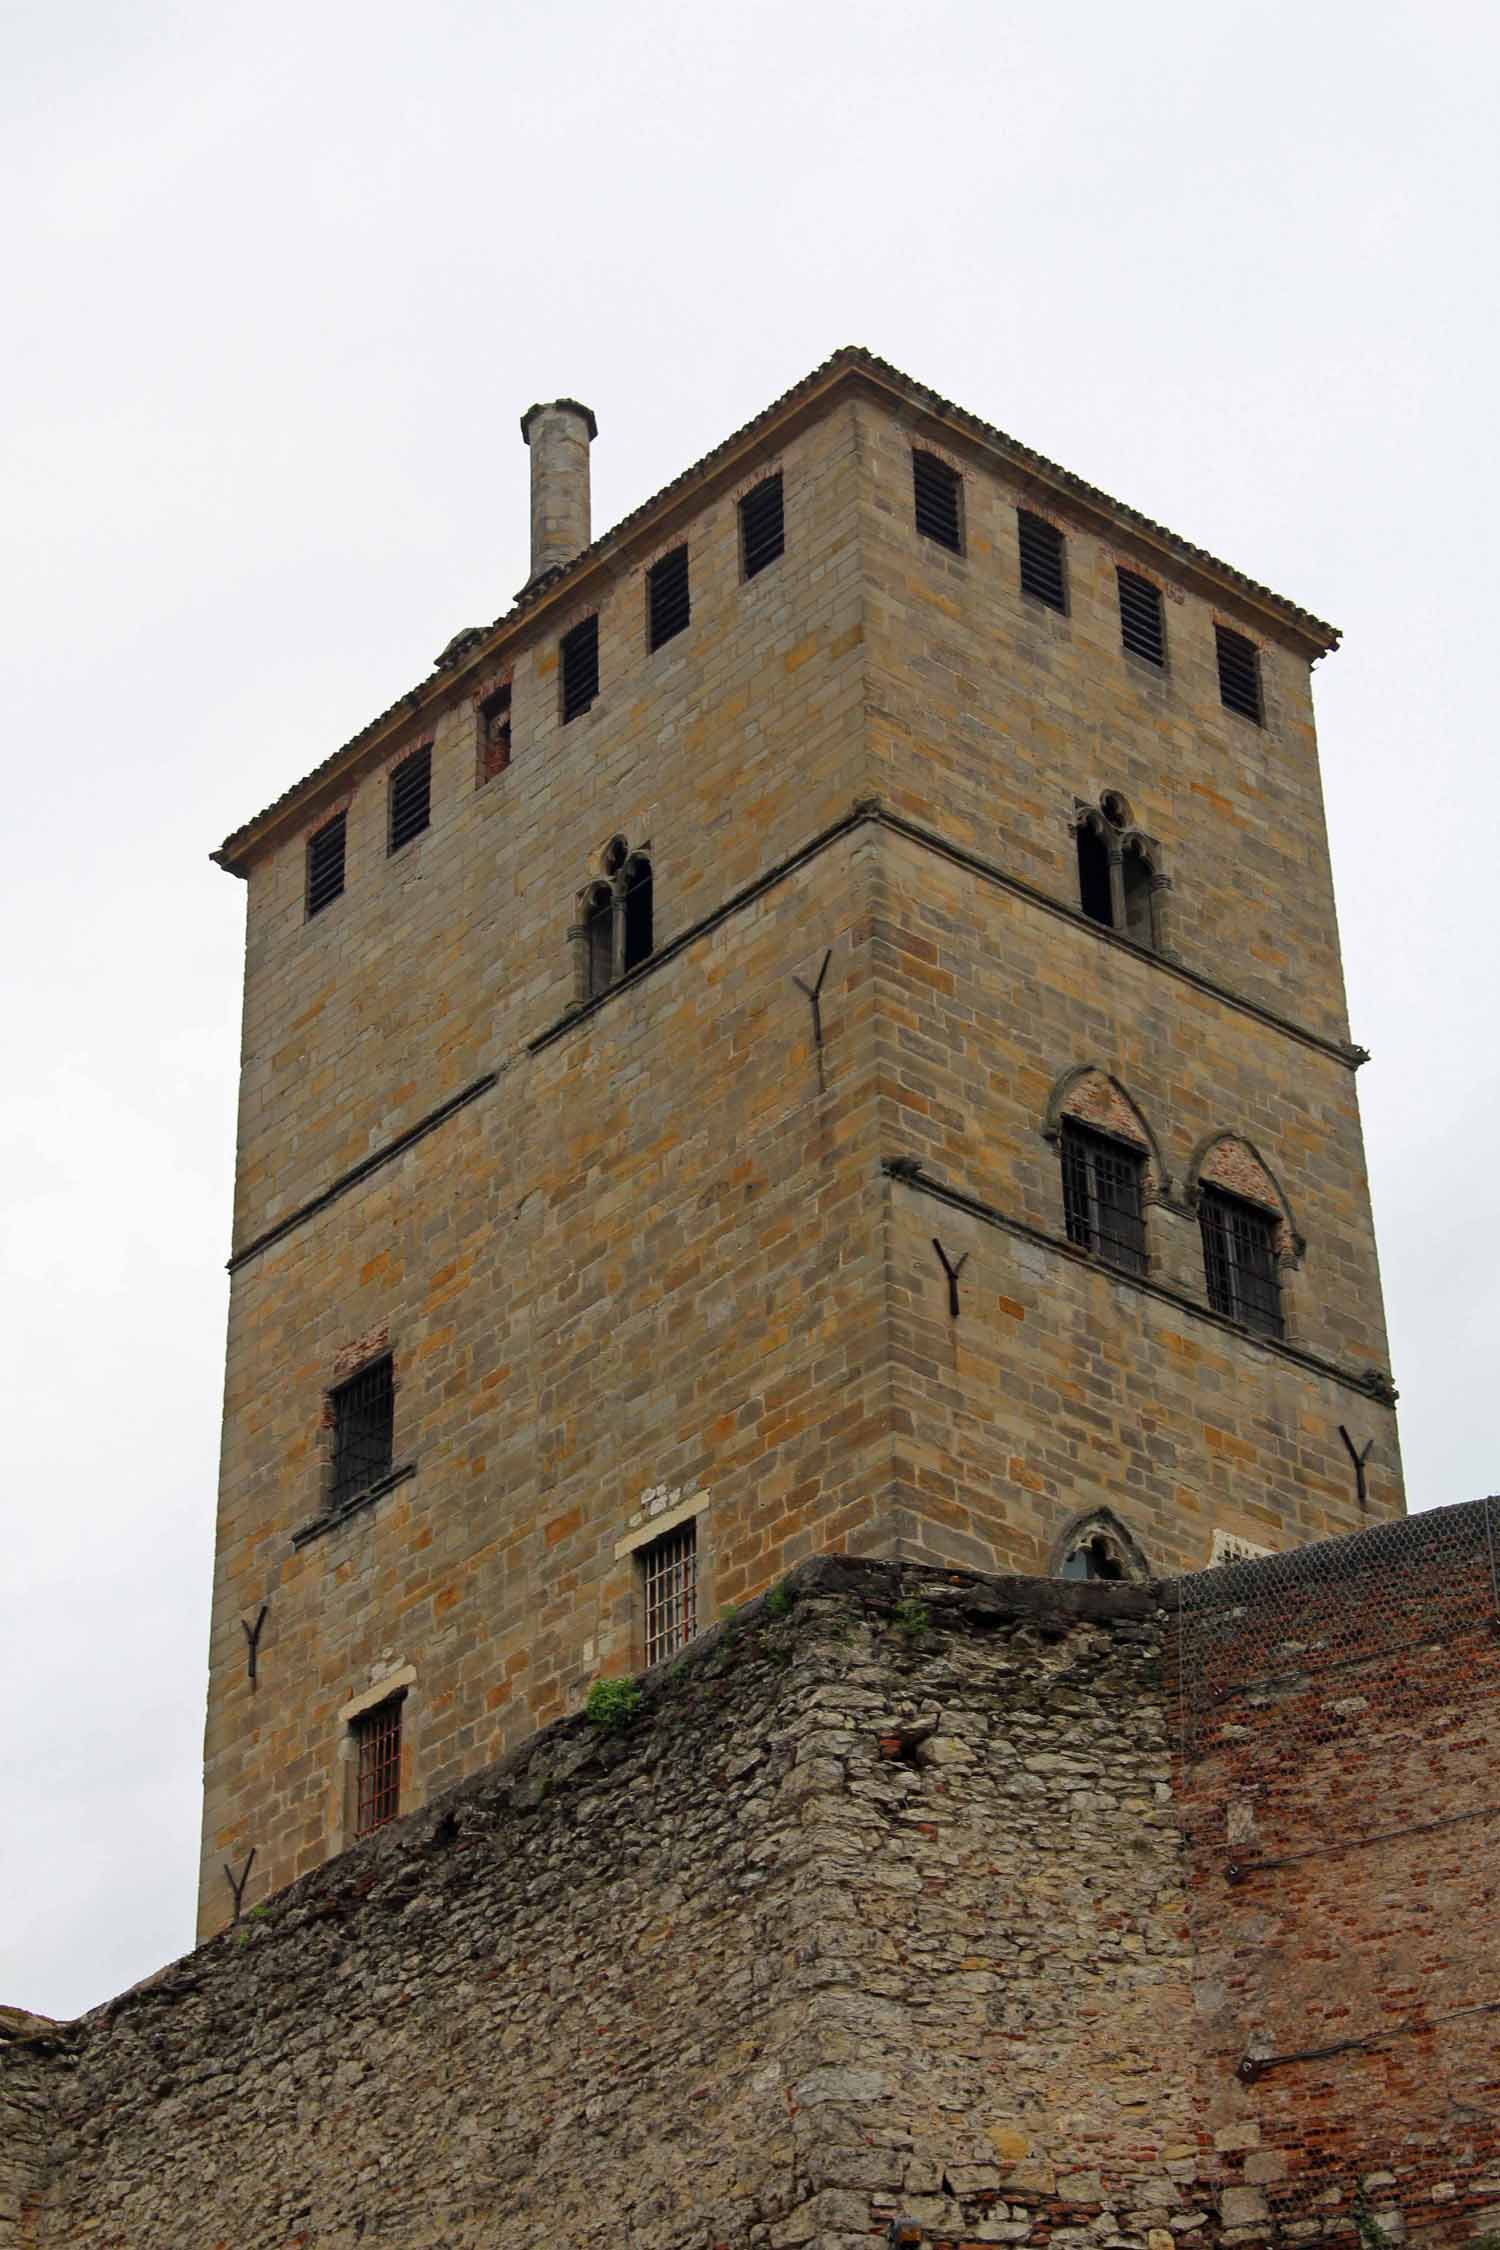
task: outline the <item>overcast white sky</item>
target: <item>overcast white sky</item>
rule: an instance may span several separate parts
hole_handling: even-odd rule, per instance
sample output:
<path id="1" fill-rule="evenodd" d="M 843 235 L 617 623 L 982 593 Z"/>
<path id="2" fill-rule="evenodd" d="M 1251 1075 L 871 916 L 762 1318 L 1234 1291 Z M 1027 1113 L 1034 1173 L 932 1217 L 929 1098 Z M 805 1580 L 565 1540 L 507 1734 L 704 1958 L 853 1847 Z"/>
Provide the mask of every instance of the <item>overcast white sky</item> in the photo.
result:
<path id="1" fill-rule="evenodd" d="M 526 574 L 526 404 L 570 392 L 596 409 L 595 527 L 602 530 L 842 343 L 857 341 L 1345 628 L 1346 647 L 1317 673 L 1323 759 L 1355 1036 L 1375 1050 L 1361 1083 L 1413 1505 L 1487 1492 L 1500 1476 L 1491 1406 L 1500 1174 L 1493 1152 L 1495 314 L 1497 13 L 1492 6 L 1074 0 L 828 0 L 531 4 L 11 0 L 0 10 L 0 224 L 7 340 L 1 359 L 6 1008 L 0 1100 L 7 1526 L 0 1807 L 0 2001 L 66 2015 L 103 1999 L 190 1945 L 236 1073 L 242 893 L 205 852 L 420 677 L 456 628 L 498 615 Z"/>

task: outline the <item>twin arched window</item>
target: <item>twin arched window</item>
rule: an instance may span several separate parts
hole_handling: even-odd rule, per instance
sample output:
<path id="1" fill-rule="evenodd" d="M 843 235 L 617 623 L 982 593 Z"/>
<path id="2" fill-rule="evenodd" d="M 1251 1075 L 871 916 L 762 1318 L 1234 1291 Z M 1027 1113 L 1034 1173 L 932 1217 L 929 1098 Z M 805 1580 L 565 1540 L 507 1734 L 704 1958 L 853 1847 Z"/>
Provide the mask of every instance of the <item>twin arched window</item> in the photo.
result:
<path id="1" fill-rule="evenodd" d="M 616 836 L 606 848 L 602 858 L 603 876 L 584 893 L 579 931 L 582 998 L 588 1000 L 599 996 L 649 957 L 654 947 L 652 867 L 645 851 L 631 852 L 624 839 Z"/>
<path id="2" fill-rule="evenodd" d="M 1105 792 L 1098 806 L 1075 805 L 1075 828 L 1081 909 L 1087 917 L 1151 950 L 1161 950 L 1159 894 L 1165 884 L 1157 865 L 1159 855 L 1156 845 L 1133 826 L 1128 804 L 1117 791 Z"/>

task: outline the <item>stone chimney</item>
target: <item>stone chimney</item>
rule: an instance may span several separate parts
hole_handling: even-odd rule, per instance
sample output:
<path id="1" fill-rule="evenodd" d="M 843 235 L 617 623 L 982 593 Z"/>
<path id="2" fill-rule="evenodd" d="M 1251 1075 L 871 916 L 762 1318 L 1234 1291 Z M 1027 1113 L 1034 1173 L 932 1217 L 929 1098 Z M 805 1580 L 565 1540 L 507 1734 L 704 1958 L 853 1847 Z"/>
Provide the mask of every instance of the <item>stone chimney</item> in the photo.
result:
<path id="1" fill-rule="evenodd" d="M 598 430 L 592 410 L 572 399 L 560 399 L 548 404 L 536 403 L 521 417 L 521 433 L 531 452 L 531 573 L 526 590 L 549 571 L 574 559 L 590 544 L 590 445 Z"/>

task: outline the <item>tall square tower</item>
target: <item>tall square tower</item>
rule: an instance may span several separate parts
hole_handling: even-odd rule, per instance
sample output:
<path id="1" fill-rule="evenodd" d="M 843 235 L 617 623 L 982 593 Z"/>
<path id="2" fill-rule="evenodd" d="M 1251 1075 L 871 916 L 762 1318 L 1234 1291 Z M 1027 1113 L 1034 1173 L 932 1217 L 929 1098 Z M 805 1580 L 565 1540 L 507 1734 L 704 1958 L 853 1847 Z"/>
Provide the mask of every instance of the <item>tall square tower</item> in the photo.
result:
<path id="1" fill-rule="evenodd" d="M 265 1894 L 576 1704 L 594 1677 L 640 1669 L 820 1547 L 1027 1573 L 1144 1577 L 1347 1531 L 1403 1507 L 1393 1408 L 1316 760 L 1309 671 L 1337 637 L 1316 619 L 855 348 L 841 352 L 598 542 L 588 541 L 589 410 L 569 400 L 531 409 L 533 577 L 496 625 L 456 636 L 425 681 L 232 837 L 215 856 L 250 887 L 243 1056 L 208 1728 L 201 1930 Z"/>

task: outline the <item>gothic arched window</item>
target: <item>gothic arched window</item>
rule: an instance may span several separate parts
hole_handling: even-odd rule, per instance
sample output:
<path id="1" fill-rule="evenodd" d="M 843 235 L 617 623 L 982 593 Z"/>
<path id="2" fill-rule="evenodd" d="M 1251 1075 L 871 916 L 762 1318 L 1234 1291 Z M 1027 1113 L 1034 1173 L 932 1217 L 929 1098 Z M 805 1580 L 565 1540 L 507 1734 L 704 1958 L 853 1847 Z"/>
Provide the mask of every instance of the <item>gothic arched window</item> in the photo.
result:
<path id="1" fill-rule="evenodd" d="M 1118 792 L 1105 792 L 1097 807 L 1078 803 L 1075 808 L 1075 831 L 1081 911 L 1089 918 L 1147 949 L 1160 949 L 1158 896 L 1164 884 L 1158 869 L 1156 847 L 1132 823 L 1129 805 Z"/>
<path id="2" fill-rule="evenodd" d="M 654 950 L 652 866 L 646 852 L 631 852 L 623 837 L 614 837 L 601 855 L 603 878 L 592 883 L 583 894 L 579 921 L 573 936 L 578 947 L 580 995 L 584 1001 L 595 999 L 649 958 Z"/>
<path id="3" fill-rule="evenodd" d="M 653 896 L 651 862 L 642 854 L 636 854 L 625 863 L 621 892 L 623 920 L 622 956 L 623 972 L 628 973 L 651 955 L 653 948 Z"/>

